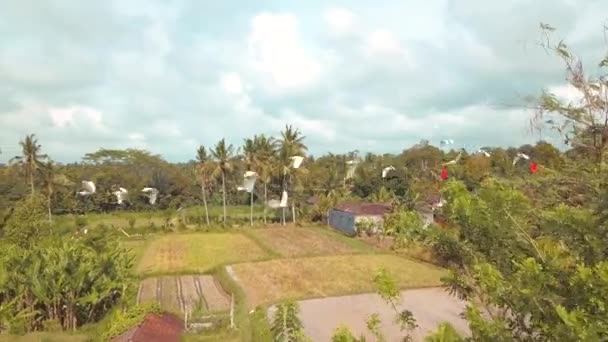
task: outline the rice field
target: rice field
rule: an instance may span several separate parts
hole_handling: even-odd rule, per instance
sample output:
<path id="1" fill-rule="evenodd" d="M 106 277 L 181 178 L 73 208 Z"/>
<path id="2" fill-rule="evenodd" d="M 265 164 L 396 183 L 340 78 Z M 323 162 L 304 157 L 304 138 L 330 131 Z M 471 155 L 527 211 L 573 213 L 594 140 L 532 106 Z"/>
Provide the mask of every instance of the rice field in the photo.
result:
<path id="1" fill-rule="evenodd" d="M 373 252 L 373 248 L 357 240 L 343 236 L 338 233 L 319 227 L 298 227 L 292 226 L 282 227 L 278 226 L 272 228 L 256 229 L 249 232 L 257 241 L 269 248 L 281 256 L 289 258 L 294 257 L 332 255 L 354 254 L 358 253 Z"/>
<path id="2" fill-rule="evenodd" d="M 136 268 L 137 272 L 143 275 L 166 274 L 205 273 L 220 265 L 256 260 L 266 259 L 269 255 L 253 241 L 242 234 L 236 233 L 189 233 L 187 234 L 169 234 L 156 237 L 146 243 L 146 248 Z"/>
<path id="3" fill-rule="evenodd" d="M 213 313 L 227 312 L 230 308 L 230 297 L 221 287 L 217 281 L 211 275 L 187 275 L 183 276 L 148 278 L 140 282 L 137 300 L 138 304 L 149 302 L 158 302 L 163 309 L 175 313 L 180 314 L 187 310 L 193 310 L 197 305 L 201 304 L 204 312 Z"/>
<path id="4" fill-rule="evenodd" d="M 373 276 L 381 268 L 386 268 L 396 279 L 402 289 L 410 288 L 441 286 L 440 276 L 445 275 L 445 270 L 427 264 L 414 261 L 393 255 L 353 255 L 331 256 L 287 259 L 280 259 L 231 265 L 248 298 L 250 307 L 274 303 L 286 299 L 296 299 L 322 297 L 337 295 L 370 292 L 374 292 Z"/>

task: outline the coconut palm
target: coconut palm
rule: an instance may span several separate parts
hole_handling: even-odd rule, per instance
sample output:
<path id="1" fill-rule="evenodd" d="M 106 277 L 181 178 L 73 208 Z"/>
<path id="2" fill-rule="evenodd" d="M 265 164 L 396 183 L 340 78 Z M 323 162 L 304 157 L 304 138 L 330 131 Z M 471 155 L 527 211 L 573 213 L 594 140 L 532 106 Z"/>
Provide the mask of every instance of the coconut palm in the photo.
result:
<path id="1" fill-rule="evenodd" d="M 253 142 L 256 158 L 255 157 L 257 171 L 261 180 L 264 184 L 264 216 L 263 214 L 264 223 L 267 223 L 266 203 L 268 202 L 267 189 L 267 185 L 271 180 L 274 173 L 274 162 L 276 158 L 276 150 L 277 144 L 273 137 L 266 137 L 264 134 L 258 136 L 256 135 Z"/>
<path id="2" fill-rule="evenodd" d="M 22 166 L 26 180 L 29 184 L 31 189 L 31 195 L 35 194 L 34 182 L 35 178 L 35 174 L 40 168 L 42 164 L 47 157 L 45 154 L 40 154 L 41 146 L 34 134 L 26 135 L 26 137 L 18 143 L 22 146 L 22 155 L 13 157 L 10 161 L 10 164 L 18 164 Z"/>
<path id="3" fill-rule="evenodd" d="M 282 183 L 284 191 L 287 191 L 287 181 L 289 178 L 289 183 L 292 184 L 292 171 L 290 167 L 291 163 L 291 157 L 296 156 L 303 156 L 307 150 L 307 147 L 303 144 L 304 137 L 298 129 L 294 129 L 291 125 L 286 125 L 285 130 L 281 132 L 281 137 L 279 140 L 279 151 L 278 151 L 280 166 L 282 167 L 283 179 Z M 285 208 L 283 208 L 283 224 L 285 224 Z M 295 213 L 295 202 L 292 198 L 292 208 Z"/>
<path id="4" fill-rule="evenodd" d="M 221 174 L 222 180 L 223 204 L 223 221 L 225 225 L 226 223 L 227 216 L 226 211 L 226 173 L 232 169 L 231 160 L 234 154 L 234 148 L 232 144 L 227 145 L 224 138 L 215 145 L 211 153 L 216 163 L 216 168 L 214 171 L 214 175 Z"/>
<path id="5" fill-rule="evenodd" d="M 211 224 L 210 223 L 206 195 L 206 189 L 207 175 L 209 168 L 209 156 L 205 147 L 201 145 L 197 150 L 197 154 L 196 158 L 198 162 L 198 173 L 200 177 L 201 184 L 201 188 L 205 212 L 207 225 Z"/>

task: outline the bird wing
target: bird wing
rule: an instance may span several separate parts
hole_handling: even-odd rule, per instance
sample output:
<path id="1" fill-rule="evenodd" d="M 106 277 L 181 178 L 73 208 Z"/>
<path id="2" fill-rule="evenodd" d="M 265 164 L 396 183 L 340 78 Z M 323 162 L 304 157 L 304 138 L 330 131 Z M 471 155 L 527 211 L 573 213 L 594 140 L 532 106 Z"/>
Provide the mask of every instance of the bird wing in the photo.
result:
<path id="1" fill-rule="evenodd" d="M 300 166 L 304 158 L 305 157 L 299 156 L 293 156 L 289 158 L 292 160 L 292 166 L 294 169 L 298 169 Z"/>
<path id="2" fill-rule="evenodd" d="M 283 191 L 279 207 L 284 207 L 282 208 L 289 206 L 287 205 L 288 201 L 288 193 L 285 191 Z"/>

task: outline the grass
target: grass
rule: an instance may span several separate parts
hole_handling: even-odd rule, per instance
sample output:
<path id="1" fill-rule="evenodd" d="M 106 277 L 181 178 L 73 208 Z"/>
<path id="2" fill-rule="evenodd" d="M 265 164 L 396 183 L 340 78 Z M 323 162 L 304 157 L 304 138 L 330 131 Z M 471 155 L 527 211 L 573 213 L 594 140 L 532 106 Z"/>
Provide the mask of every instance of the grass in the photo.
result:
<path id="1" fill-rule="evenodd" d="M 187 234 L 172 234 L 164 235 L 154 238 L 146 243 L 146 248 L 137 266 L 137 272 L 142 275 L 201 273 L 207 272 L 220 265 L 255 260 L 262 260 L 269 256 L 257 244 L 240 233 L 189 233 Z"/>
<path id="2" fill-rule="evenodd" d="M 328 256 L 292 259 L 283 259 L 232 265 L 247 295 L 249 308 L 258 305 L 266 305 L 286 299 L 300 299 L 368 292 L 373 292 L 375 288 L 372 279 L 377 270 L 383 267 L 393 274 L 401 288 L 411 288 L 437 286 L 441 285 L 440 277 L 444 275 L 445 271 L 437 267 L 392 255 L 375 254 L 371 255 Z"/>
<path id="3" fill-rule="evenodd" d="M 334 232 L 320 228 L 300 227 L 292 227 L 257 229 L 248 232 L 249 237 L 250 236 L 266 249 L 270 249 L 280 256 L 289 258 L 293 257 L 350 254 L 369 252 L 373 251 L 373 249 L 364 244 L 350 243 L 357 240 L 342 236 Z"/>
<path id="4" fill-rule="evenodd" d="M 79 342 L 92 341 L 91 337 L 84 335 L 76 334 L 72 334 L 64 332 L 36 332 L 23 335 L 4 335 L 0 334 L 0 342 L 66 342 Z"/>
<path id="5" fill-rule="evenodd" d="M 146 241 L 144 240 L 121 240 L 121 244 L 126 248 L 128 252 L 134 259 L 134 265 L 138 265 L 141 261 L 141 259 L 143 256 L 146 246 Z"/>

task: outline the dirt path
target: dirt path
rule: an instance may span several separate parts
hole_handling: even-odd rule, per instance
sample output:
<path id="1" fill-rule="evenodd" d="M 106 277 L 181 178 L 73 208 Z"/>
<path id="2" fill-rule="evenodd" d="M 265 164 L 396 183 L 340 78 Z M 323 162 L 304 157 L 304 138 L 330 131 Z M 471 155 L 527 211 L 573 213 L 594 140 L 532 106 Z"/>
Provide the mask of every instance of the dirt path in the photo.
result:
<path id="1" fill-rule="evenodd" d="M 401 333 L 398 326 L 394 324 L 395 314 L 391 307 L 387 304 L 376 294 L 356 295 L 313 299 L 300 301 L 301 314 L 300 315 L 307 334 L 314 341 L 330 341 L 334 331 L 341 323 L 348 326 L 355 336 L 365 335 L 368 340 L 373 340 L 367 331 L 365 322 L 372 313 L 378 313 L 382 322 L 382 329 L 388 341 L 400 341 Z M 469 334 L 468 325 L 459 315 L 465 309 L 465 303 L 451 296 L 441 288 L 405 290 L 401 292 L 401 303 L 397 306 L 401 310 L 411 310 L 419 326 L 412 334 L 415 341 L 422 341 L 425 336 L 434 331 L 441 322 L 447 321 L 461 333 L 465 335 Z"/>

